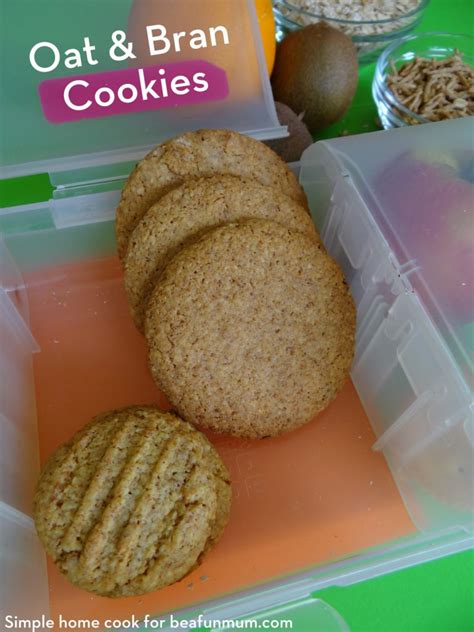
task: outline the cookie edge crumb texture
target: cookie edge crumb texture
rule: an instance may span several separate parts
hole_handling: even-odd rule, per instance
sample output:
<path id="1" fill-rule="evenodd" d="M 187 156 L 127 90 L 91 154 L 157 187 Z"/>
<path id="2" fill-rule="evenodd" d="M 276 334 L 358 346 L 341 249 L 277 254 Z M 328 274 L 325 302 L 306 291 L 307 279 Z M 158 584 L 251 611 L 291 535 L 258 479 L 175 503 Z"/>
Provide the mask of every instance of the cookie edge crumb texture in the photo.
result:
<path id="1" fill-rule="evenodd" d="M 116 212 L 115 232 L 119 259 L 123 260 L 131 233 L 148 209 L 166 193 L 181 183 L 188 177 L 192 177 L 227 173 L 244 177 L 253 177 L 263 184 L 275 186 L 288 195 L 308 208 L 307 198 L 295 175 L 278 154 L 261 142 L 251 137 L 229 129 L 200 129 L 178 135 L 155 147 L 135 166 L 124 185 Z M 225 153 L 225 148 L 232 142 L 239 144 L 240 151 L 235 153 L 236 170 L 232 172 L 215 168 L 202 169 L 199 167 L 189 170 L 184 169 L 180 174 L 167 165 L 180 152 L 188 153 L 194 160 L 181 162 L 189 164 L 202 154 L 202 145 L 205 141 L 211 144 L 213 138 L 221 143 L 220 151 Z M 249 163 L 250 156 L 253 167 L 247 175 L 239 169 L 245 159 Z M 160 179 L 159 172 L 161 168 L 163 184 L 151 188 L 147 179 L 153 178 Z M 259 169 L 266 172 L 265 180 L 258 176 Z M 141 204 L 136 202 L 144 197 L 146 201 Z"/>

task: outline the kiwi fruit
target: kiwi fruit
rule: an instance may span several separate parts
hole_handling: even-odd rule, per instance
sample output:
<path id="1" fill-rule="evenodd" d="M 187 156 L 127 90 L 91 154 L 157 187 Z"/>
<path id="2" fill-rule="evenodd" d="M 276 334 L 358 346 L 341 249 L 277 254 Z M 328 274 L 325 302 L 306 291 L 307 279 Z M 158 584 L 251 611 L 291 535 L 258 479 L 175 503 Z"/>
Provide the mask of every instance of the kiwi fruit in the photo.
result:
<path id="1" fill-rule="evenodd" d="M 278 154 L 287 162 L 292 162 L 300 160 L 301 155 L 306 148 L 312 144 L 312 137 L 306 125 L 302 120 L 303 114 L 298 115 L 286 105 L 277 101 L 275 104 L 277 114 L 280 124 L 288 127 L 289 136 L 284 138 L 272 140 L 265 143 Z"/>
<path id="2" fill-rule="evenodd" d="M 290 33 L 278 46 L 272 80 L 272 86 L 275 99 L 287 105 L 295 112 L 304 112 L 303 119 L 310 131 L 314 133 L 328 126 L 341 118 L 348 108 L 356 91 L 358 79 L 358 66 L 356 49 L 351 39 L 343 33 L 323 22 L 319 22 Z"/>

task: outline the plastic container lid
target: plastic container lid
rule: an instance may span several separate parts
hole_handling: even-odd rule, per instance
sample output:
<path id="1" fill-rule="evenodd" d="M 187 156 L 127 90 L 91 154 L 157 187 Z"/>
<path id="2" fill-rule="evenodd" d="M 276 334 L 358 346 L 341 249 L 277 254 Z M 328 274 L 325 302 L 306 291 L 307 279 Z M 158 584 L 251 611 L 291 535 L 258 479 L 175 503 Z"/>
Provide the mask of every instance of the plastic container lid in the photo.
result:
<path id="1" fill-rule="evenodd" d="M 273 102 L 253 0 L 245 0 L 223 3 L 219 0 L 200 0 L 198 7 L 194 0 L 112 0 L 71 0 L 65 3 L 60 0 L 3 2 L 0 32 L 0 55 L 2 59 L 2 73 L 0 77 L 0 177 L 4 178 L 40 172 L 56 172 L 141 159 L 148 149 L 179 132 L 203 127 L 230 128 L 261 138 L 284 136 L 287 130 L 279 125 Z M 117 95 L 117 84 L 131 79 L 140 88 L 138 101 L 143 100 L 137 72 L 146 66 L 150 77 L 160 80 L 159 70 L 162 66 L 169 90 L 171 79 L 181 72 L 181 62 L 193 63 L 193 68 L 207 72 L 210 86 L 204 98 L 214 100 L 186 105 L 189 95 L 166 100 L 158 82 L 154 85 L 159 99 L 150 96 L 147 101 L 168 107 L 133 112 L 130 105 L 120 103 L 122 114 L 106 115 L 115 109 L 95 105 L 95 86 L 112 87 Z M 73 116 L 88 116 L 94 108 L 98 117 L 59 123 L 46 120 L 40 97 L 40 84 L 57 79 L 57 84 L 49 83 L 46 91 L 50 96 L 53 85 L 64 94 L 61 76 L 77 80 L 79 75 L 89 82 L 88 89 L 78 83 L 70 93 L 78 105 L 84 105 L 90 96 L 94 103 L 86 112 L 71 112 Z M 115 60 L 111 58 L 114 31 L 126 31 L 125 45 L 132 42 L 135 59 Z M 153 43 L 155 52 L 170 48 L 167 53 L 150 56 L 148 26 L 155 26 L 151 37 L 167 37 Z M 46 43 L 38 47 L 32 58 L 39 68 L 54 67 L 57 55 L 58 66 L 47 72 L 36 71 L 30 63 L 30 54 L 35 44 Z M 113 50 L 116 57 L 120 57 L 124 51 L 119 47 Z M 123 93 L 126 98 L 134 96 L 130 88 Z M 88 169 L 87 180 L 95 179 Z M 101 97 L 107 102 L 107 90 Z M 114 72 L 106 77 L 99 73 Z M 225 71 L 228 94 L 223 77 Z M 203 96 L 195 93 L 195 101 Z"/>
<path id="2" fill-rule="evenodd" d="M 381 132 L 332 140 L 327 146 L 330 151 L 327 156 L 328 162 L 335 159 L 342 171 L 350 176 L 383 233 L 396 259 L 396 265 L 407 291 L 416 293 L 447 344 L 468 385 L 473 386 L 474 346 L 474 189 L 474 117 L 398 129 L 396 133 Z"/>

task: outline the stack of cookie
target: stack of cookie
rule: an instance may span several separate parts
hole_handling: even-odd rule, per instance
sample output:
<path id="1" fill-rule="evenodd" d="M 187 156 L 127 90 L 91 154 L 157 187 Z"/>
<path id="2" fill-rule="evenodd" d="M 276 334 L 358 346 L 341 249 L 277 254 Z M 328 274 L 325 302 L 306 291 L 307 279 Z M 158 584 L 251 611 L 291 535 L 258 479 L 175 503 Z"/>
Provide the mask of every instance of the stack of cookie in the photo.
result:
<path id="1" fill-rule="evenodd" d="M 136 406 L 100 414 L 50 457 L 40 476 L 35 497 L 34 519 L 39 537 L 61 572 L 80 588 L 108 597 L 137 595 L 166 586 L 189 573 L 219 538 L 229 517 L 231 494 L 229 475 L 217 452 L 194 424 L 233 435 L 258 438 L 280 434 L 306 423 L 335 397 L 346 377 L 353 357 L 355 317 L 354 307 L 339 267 L 325 252 L 307 211 L 304 193 L 285 164 L 266 145 L 232 132 L 206 130 L 182 135 L 159 147 L 139 163 L 126 184 L 117 213 L 117 242 L 125 273 L 125 283 L 134 322 L 147 338 L 152 376 L 184 420 L 151 406 Z"/>
<path id="2" fill-rule="evenodd" d="M 355 321 L 354 306 L 340 268 L 326 253 L 308 213 L 305 195 L 288 166 L 264 144 L 228 130 L 202 130 L 183 134 L 159 146 L 139 163 L 126 182 L 117 211 L 116 230 L 119 255 L 124 265 L 126 290 L 134 322 L 147 338 L 151 372 L 157 384 L 183 418 L 202 427 L 237 436 L 264 437 L 280 434 L 302 425 L 327 406 L 341 388 L 347 376 L 353 356 Z"/>

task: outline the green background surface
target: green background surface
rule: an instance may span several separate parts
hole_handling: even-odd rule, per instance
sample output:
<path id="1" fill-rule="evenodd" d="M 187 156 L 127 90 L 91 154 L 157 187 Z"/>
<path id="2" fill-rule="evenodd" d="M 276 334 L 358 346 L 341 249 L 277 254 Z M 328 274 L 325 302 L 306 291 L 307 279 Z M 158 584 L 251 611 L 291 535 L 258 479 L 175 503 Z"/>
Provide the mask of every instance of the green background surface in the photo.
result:
<path id="1" fill-rule="evenodd" d="M 343 616 L 353 632 L 474 632 L 474 551 L 469 551 L 347 587 L 325 589 L 316 595 L 331 605 Z M 358 91 L 349 112 L 341 121 L 324 131 L 318 138 L 326 138 L 344 134 L 371 131 L 377 129 L 377 113 L 371 97 L 371 84 L 374 68 L 373 64 L 361 68 Z M 418 31 L 445 31 L 474 34 L 474 0 L 431 0 Z M 47 174 L 36 176 L 0 181 L 0 207 L 44 201 L 51 197 L 52 189 Z M 313 632 L 309 620 L 306 632 Z"/>
<path id="2" fill-rule="evenodd" d="M 317 596 L 335 608 L 346 621 L 352 632 L 474 632 L 474 551 L 468 551 L 387 575 L 348 587 L 327 589 L 319 592 Z"/>

